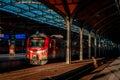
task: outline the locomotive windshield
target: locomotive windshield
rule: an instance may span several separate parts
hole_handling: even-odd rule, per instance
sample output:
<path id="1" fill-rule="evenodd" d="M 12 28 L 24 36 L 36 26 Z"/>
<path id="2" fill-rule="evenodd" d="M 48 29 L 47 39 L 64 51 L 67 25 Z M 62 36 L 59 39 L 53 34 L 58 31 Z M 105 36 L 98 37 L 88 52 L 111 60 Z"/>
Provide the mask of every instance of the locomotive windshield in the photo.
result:
<path id="1" fill-rule="evenodd" d="M 44 47 L 45 38 L 41 37 L 32 37 L 30 40 L 30 47 Z"/>

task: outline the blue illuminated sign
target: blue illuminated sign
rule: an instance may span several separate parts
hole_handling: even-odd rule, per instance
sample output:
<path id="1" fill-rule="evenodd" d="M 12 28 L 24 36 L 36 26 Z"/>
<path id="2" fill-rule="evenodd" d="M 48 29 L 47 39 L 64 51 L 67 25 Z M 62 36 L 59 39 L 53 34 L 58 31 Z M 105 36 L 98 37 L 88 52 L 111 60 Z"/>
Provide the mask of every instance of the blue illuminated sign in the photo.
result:
<path id="1" fill-rule="evenodd" d="M 16 34 L 15 37 L 17 39 L 25 39 L 26 37 L 26 35 L 24 34 Z"/>
<path id="2" fill-rule="evenodd" d="M 9 37 L 9 35 L 7 34 L 2 35 L 4 36 L 0 36 L 0 38 L 8 39 Z"/>

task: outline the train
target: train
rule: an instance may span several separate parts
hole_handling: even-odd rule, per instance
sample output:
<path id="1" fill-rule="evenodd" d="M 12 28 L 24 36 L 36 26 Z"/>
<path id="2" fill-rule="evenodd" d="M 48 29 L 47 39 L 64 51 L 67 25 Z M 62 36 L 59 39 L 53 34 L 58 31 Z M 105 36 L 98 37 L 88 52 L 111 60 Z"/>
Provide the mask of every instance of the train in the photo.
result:
<path id="1" fill-rule="evenodd" d="M 30 63 L 30 64 L 35 65 L 43 65 L 47 63 L 49 61 L 47 60 L 58 58 L 65 58 L 66 54 L 66 40 L 63 40 L 62 37 L 57 35 L 58 36 L 52 35 L 53 36 L 48 36 L 42 33 L 36 33 L 38 34 L 34 34 L 29 37 L 28 36 L 26 50 L 27 50 L 26 52 L 26 56 Z M 75 53 L 75 50 L 72 49 L 74 52 L 72 55 L 76 54 Z"/>

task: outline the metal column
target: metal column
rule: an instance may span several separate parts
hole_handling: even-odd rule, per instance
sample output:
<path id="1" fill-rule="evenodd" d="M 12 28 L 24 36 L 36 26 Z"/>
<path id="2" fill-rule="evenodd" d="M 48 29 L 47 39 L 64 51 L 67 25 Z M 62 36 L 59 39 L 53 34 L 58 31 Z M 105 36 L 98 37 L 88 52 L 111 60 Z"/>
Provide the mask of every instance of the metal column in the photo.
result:
<path id="1" fill-rule="evenodd" d="M 101 42 L 101 52 L 102 58 L 104 55 L 104 49 L 105 51 L 104 42 L 104 37 L 102 37 Z"/>
<path id="2" fill-rule="evenodd" d="M 66 62 L 67 64 L 71 64 L 71 26 L 72 22 L 71 19 L 66 19 L 67 32 L 67 45 L 66 50 L 67 48 L 66 55 Z"/>
<path id="3" fill-rule="evenodd" d="M 79 28 L 80 36 L 80 57 L 79 55 L 80 60 L 83 60 L 83 43 L 82 45 L 83 41 L 83 28 Z"/>
<path id="4" fill-rule="evenodd" d="M 106 53 L 107 55 L 106 50 L 107 52 L 106 43 L 106 39 L 104 39 L 104 55 L 107 56 Z"/>
<path id="5" fill-rule="evenodd" d="M 91 58 L 91 31 L 89 31 L 88 38 L 88 57 Z"/>
<path id="6" fill-rule="evenodd" d="M 103 39 L 102 48 L 102 53 L 105 58 L 105 38 Z"/>
<path id="7" fill-rule="evenodd" d="M 96 52 L 97 48 L 97 42 L 96 41 L 97 37 L 96 39 L 96 34 L 95 32 L 94 41 L 94 56 L 96 57 L 97 56 Z"/>
<path id="8" fill-rule="evenodd" d="M 99 39 L 98 48 L 98 54 L 100 55 L 98 55 L 100 58 L 101 50 L 101 39 L 99 35 Z"/>

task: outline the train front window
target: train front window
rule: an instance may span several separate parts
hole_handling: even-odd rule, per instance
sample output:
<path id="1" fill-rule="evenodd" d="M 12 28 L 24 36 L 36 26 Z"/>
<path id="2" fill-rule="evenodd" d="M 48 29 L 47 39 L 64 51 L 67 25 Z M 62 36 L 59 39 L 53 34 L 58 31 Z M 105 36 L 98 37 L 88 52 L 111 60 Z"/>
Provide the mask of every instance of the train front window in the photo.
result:
<path id="1" fill-rule="evenodd" d="M 30 45 L 30 47 L 44 47 L 44 45 L 45 39 L 43 38 L 31 38 Z"/>

